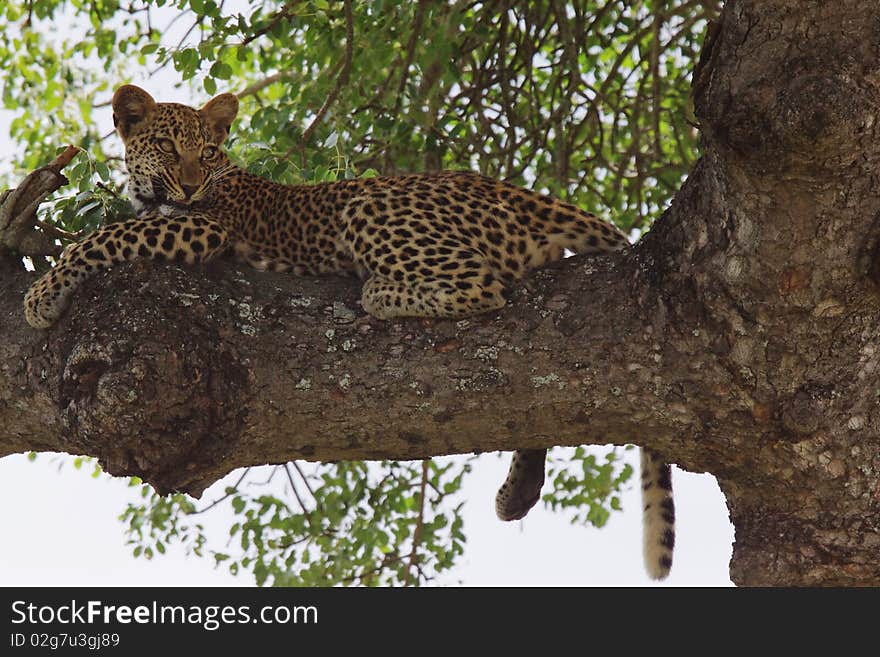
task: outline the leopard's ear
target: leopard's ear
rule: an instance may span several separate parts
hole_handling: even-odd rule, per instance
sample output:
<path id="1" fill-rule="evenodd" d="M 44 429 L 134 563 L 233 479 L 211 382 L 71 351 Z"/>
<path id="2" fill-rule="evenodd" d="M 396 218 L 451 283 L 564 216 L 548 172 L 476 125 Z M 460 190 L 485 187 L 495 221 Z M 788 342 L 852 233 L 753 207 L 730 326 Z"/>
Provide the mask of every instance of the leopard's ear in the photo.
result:
<path id="1" fill-rule="evenodd" d="M 199 112 L 209 131 L 215 144 L 222 144 L 228 135 L 230 127 L 237 114 L 239 106 L 238 98 L 234 94 L 226 93 L 217 96 L 204 105 Z"/>
<path id="2" fill-rule="evenodd" d="M 150 94 L 135 85 L 123 85 L 116 90 L 112 99 L 112 104 L 114 125 L 122 138 L 126 139 L 136 133 L 140 128 L 144 127 L 156 109 L 157 104 Z"/>

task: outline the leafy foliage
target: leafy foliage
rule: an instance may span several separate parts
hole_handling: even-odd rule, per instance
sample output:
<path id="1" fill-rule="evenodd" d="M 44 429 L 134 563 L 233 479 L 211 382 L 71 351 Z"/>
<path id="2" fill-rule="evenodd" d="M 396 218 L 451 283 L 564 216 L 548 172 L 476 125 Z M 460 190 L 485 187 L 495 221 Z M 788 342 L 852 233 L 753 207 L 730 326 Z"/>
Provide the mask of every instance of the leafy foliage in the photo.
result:
<path id="1" fill-rule="evenodd" d="M 83 151 L 66 171 L 72 183 L 43 212 L 68 233 L 87 230 L 125 214 L 119 146 L 110 127 L 108 104 L 114 86 L 133 79 L 164 100 L 169 87 L 184 87 L 197 102 L 221 91 L 237 91 L 243 106 L 228 146 L 233 158 L 255 172 L 282 182 L 316 181 L 441 168 L 473 169 L 551 192 L 613 219 L 621 228 L 645 231 L 679 186 L 697 154 L 697 134 L 689 119 L 690 72 L 707 22 L 718 10 L 718 1 L 675 0 L 477 3 L 467 0 L 288 1 L 214 0 L 32 0 L 0 4 L 0 66 L 15 73 L 4 78 L 1 103 L 13 114 L 9 132 L 18 149 L 8 169 L 30 170 L 50 160 L 65 143 L 76 143 Z M 122 515 L 136 557 L 152 558 L 174 542 L 235 572 L 249 571 L 260 585 L 422 584 L 453 567 L 465 546 L 459 491 L 471 459 L 458 458 L 420 463 L 336 463 L 301 471 L 300 463 L 276 467 L 268 478 L 285 482 L 285 489 L 254 492 L 256 471 L 250 471 L 216 503 L 201 508 L 184 496 L 159 497 L 145 486 L 141 505 L 130 505 Z M 604 525 L 632 471 L 615 450 L 603 457 L 581 447 L 568 462 L 551 462 L 552 491 L 543 498 L 551 508 L 569 510 L 573 522 Z M 211 548 L 198 518 L 218 504 L 230 504 L 237 517 L 224 552 Z"/>
<path id="2" fill-rule="evenodd" d="M 598 527 L 604 526 L 610 516 L 611 510 L 621 510 L 620 498 L 618 494 L 624 483 L 630 479 L 634 470 L 628 463 L 619 468 L 620 455 L 616 448 L 607 452 L 601 460 L 594 452 L 583 447 L 577 447 L 570 460 L 564 462 L 554 461 L 548 466 L 548 477 L 553 490 L 542 498 L 553 510 L 569 508 L 572 512 L 571 523 L 588 523 Z"/>
<path id="3" fill-rule="evenodd" d="M 347 462 L 317 465 L 306 475 L 298 463 L 274 467 L 268 479 L 256 488 L 269 486 L 277 475 L 286 476 L 285 495 L 252 492 L 245 482 L 251 472 L 246 470 L 235 486 L 228 487 L 221 498 L 199 509 L 186 495 L 157 496 L 150 486 L 142 485 L 143 505 L 130 504 L 122 516 L 135 557 L 152 558 L 172 542 L 179 542 L 197 556 L 210 556 L 234 574 L 250 570 L 258 584 L 293 586 L 364 585 L 403 585 L 424 583 L 451 567 L 463 552 L 465 539 L 461 510 L 463 502 L 454 502 L 470 464 L 447 458 L 444 465 L 437 460 L 418 462 Z M 230 528 L 226 550 L 207 550 L 204 526 L 191 520 L 221 503 L 229 503 L 237 518 Z"/>
<path id="4" fill-rule="evenodd" d="M 81 151 L 64 171 L 70 182 L 67 193 L 60 195 L 51 203 L 40 208 L 45 220 L 55 222 L 71 232 L 83 231 L 88 232 L 110 221 L 122 219 L 131 214 L 131 208 L 118 182 L 114 182 L 106 162 L 92 160 L 86 151 Z"/>

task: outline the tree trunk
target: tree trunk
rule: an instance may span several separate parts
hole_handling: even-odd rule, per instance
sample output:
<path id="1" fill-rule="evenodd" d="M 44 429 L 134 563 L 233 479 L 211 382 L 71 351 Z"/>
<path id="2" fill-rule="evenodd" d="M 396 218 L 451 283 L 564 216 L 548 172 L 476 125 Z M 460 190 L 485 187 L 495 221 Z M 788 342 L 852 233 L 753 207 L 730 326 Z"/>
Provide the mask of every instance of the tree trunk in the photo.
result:
<path id="1" fill-rule="evenodd" d="M 880 585 L 880 342 L 877 337 L 880 220 L 880 138 L 880 23 L 861 1 L 754 0 L 729 2 L 707 41 L 695 76 L 694 99 L 705 152 L 671 207 L 633 251 L 613 257 L 572 259 L 533 275 L 504 311 L 463 321 L 378 321 L 365 316 L 358 304 L 359 286 L 349 279 L 302 279 L 241 269 L 225 262 L 201 269 L 138 261 L 92 278 L 75 297 L 73 309 L 48 333 L 26 326 L 20 300 L 33 277 L 12 258 L 0 259 L 0 411 L 0 455 L 30 450 L 53 450 L 97 456 L 110 474 L 137 474 L 163 492 L 177 489 L 195 494 L 235 467 L 304 458 L 315 460 L 393 458 L 597 442 L 632 442 L 656 449 L 686 469 L 714 473 L 726 496 L 737 534 L 730 576 L 746 585 Z"/>

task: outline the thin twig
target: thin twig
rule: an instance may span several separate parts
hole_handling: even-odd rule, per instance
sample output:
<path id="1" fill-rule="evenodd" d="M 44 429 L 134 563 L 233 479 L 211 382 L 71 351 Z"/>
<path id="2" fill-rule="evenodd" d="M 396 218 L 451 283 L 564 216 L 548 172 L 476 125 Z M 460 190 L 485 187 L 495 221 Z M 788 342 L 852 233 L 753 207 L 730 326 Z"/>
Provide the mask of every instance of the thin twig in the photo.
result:
<path id="1" fill-rule="evenodd" d="M 362 582 L 369 576 L 377 574 L 387 567 L 396 562 L 401 560 L 400 556 L 389 553 L 385 555 L 380 563 L 376 566 L 351 575 L 340 578 L 339 583 L 350 583 L 358 580 Z"/>
<path id="2" fill-rule="evenodd" d="M 256 31 L 241 42 L 237 47 L 240 48 L 246 46 L 258 38 L 264 35 L 270 31 L 283 20 L 291 16 L 295 7 L 292 3 L 286 3 L 264 27 Z"/>
<path id="3" fill-rule="evenodd" d="M 62 229 L 47 223 L 39 219 L 38 218 L 34 224 L 48 236 L 57 239 L 61 239 L 75 242 L 80 240 L 84 236 L 85 231 L 81 230 L 74 233 L 66 231 Z"/>
<path id="4" fill-rule="evenodd" d="M 425 459 L 422 463 L 422 473 L 420 487 L 420 496 L 417 523 L 413 535 L 412 546 L 404 580 L 404 586 L 410 586 L 412 577 L 412 570 L 414 566 L 417 566 L 418 548 L 420 544 L 424 525 L 424 513 L 426 490 L 429 469 L 430 459 Z"/>
<path id="5" fill-rule="evenodd" d="M 409 72 L 415 56 L 415 50 L 420 37 L 426 8 L 427 4 L 427 0 L 419 0 L 416 10 L 412 31 L 407 45 L 405 58 L 402 67 L 401 75 L 397 91 L 397 97 L 395 105 L 395 115 L 399 114 L 400 109 L 402 105 L 403 94 L 409 77 Z"/>
<path id="6" fill-rule="evenodd" d="M 280 72 L 267 76 L 267 77 L 252 84 L 236 94 L 239 99 L 252 95 L 255 95 L 267 87 L 285 77 L 292 77 L 293 73 L 284 71 L 286 72 Z"/>
<path id="7" fill-rule="evenodd" d="M 344 6 L 346 25 L 346 40 L 343 64 L 332 90 L 303 134 L 298 147 L 303 167 L 305 164 L 305 152 L 306 146 L 312 134 L 327 113 L 339 94 L 343 86 L 348 83 L 350 75 L 353 56 L 353 45 L 354 37 L 353 16 L 351 0 L 344 0 Z M 298 146 L 293 146 L 284 154 L 284 159 L 289 158 Z"/>
<path id="8" fill-rule="evenodd" d="M 238 488 L 247 476 L 251 468 L 247 467 L 237 481 L 231 488 L 231 490 L 202 509 L 193 511 L 190 515 L 195 515 L 204 513 L 221 503 L 237 492 L 238 492 Z"/>
<path id="9" fill-rule="evenodd" d="M 652 97 L 653 139 L 654 153 L 656 157 L 662 158 L 663 154 L 660 130 L 661 99 L 660 94 L 660 57 L 661 47 L 660 40 L 661 32 L 665 18 L 664 13 L 665 3 L 659 3 L 654 12 L 653 30 L 650 54 L 651 89 Z"/>
<path id="10" fill-rule="evenodd" d="M 308 514 L 309 512 L 298 492 L 293 479 L 292 474 L 289 468 L 288 464 L 284 464 L 284 469 L 286 473 L 294 495 L 302 510 L 303 514 Z"/>
<path id="11" fill-rule="evenodd" d="M 269 474 L 264 481 L 260 482 L 252 482 L 252 485 L 259 486 L 267 486 L 271 483 L 278 471 L 281 466 L 277 466 L 272 467 Z"/>
<path id="12" fill-rule="evenodd" d="M 301 469 L 296 461 L 291 462 L 295 468 L 302 479 L 305 485 L 312 497 L 315 501 L 317 509 L 321 512 L 323 511 L 321 504 L 310 485 L 306 476 Z"/>

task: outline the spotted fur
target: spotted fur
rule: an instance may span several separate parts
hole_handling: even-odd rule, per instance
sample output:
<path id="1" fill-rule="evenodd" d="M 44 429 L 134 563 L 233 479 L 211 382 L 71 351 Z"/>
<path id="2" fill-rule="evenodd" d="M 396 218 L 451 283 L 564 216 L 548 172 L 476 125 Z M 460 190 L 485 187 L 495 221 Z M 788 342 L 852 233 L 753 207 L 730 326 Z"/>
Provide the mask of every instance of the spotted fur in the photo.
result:
<path id="1" fill-rule="evenodd" d="M 125 84 L 113 96 L 114 123 L 123 141 L 129 179 L 128 192 L 138 218 L 101 228 L 65 251 L 54 268 L 31 287 L 25 298 L 26 321 L 36 328 L 50 328 L 60 317 L 78 283 L 94 272 L 133 258 L 170 259 L 190 263 L 207 261 L 227 251 L 260 270 L 290 271 L 299 275 L 351 273 L 362 277 L 362 307 L 374 317 L 463 317 L 504 307 L 506 290 L 534 269 L 563 257 L 566 248 L 579 253 L 607 253 L 628 247 L 626 237 L 610 224 L 564 201 L 466 171 L 349 180 L 313 185 L 284 186 L 256 176 L 232 164 L 221 148 L 239 108 L 235 95 L 220 94 L 199 110 L 175 103 L 157 103 L 145 90 Z M 496 500 L 496 511 L 503 520 L 522 518 L 538 500 L 544 477 L 545 450 L 517 452 Z"/>
<path id="2" fill-rule="evenodd" d="M 671 466 L 664 461 L 660 455 L 650 449 L 641 449 L 641 479 L 642 485 L 644 561 L 647 572 L 654 579 L 664 579 L 669 573 L 672 566 L 673 552 L 675 541 L 675 511 L 672 491 Z"/>
<path id="3" fill-rule="evenodd" d="M 496 514 L 499 519 L 506 521 L 522 519 L 537 502 L 540 498 L 540 494 L 544 483 L 545 473 L 546 449 L 538 450 L 517 450 L 513 455 L 506 480 L 499 489 L 496 496 Z"/>

